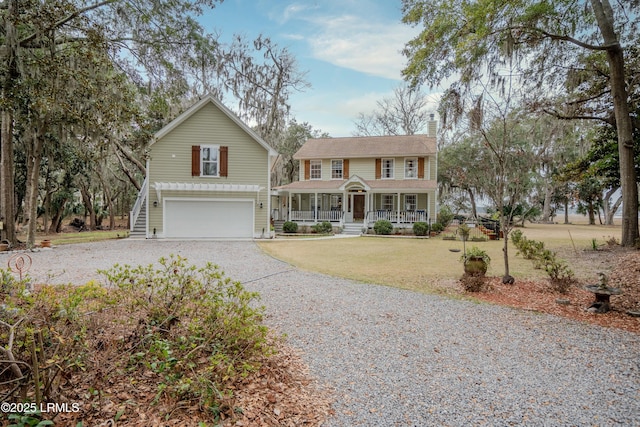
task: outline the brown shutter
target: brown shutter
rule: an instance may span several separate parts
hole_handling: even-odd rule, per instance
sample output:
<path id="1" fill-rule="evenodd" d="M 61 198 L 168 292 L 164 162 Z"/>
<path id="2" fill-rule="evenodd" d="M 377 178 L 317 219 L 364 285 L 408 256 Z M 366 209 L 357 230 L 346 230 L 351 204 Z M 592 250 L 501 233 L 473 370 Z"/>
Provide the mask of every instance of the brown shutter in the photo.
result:
<path id="1" fill-rule="evenodd" d="M 425 158 L 421 157 L 419 158 L 418 159 L 418 178 L 420 179 L 424 179 L 425 175 Z"/>
<path id="2" fill-rule="evenodd" d="M 343 162 L 343 177 L 344 179 L 348 179 L 349 177 L 349 159 L 344 159 Z"/>
<path id="3" fill-rule="evenodd" d="M 201 175 L 200 166 L 200 146 L 192 146 L 192 176 L 199 176 Z"/>
<path id="4" fill-rule="evenodd" d="M 375 169 L 376 167 L 375 174 L 375 179 L 381 179 L 381 174 L 382 176 L 381 169 L 381 160 L 382 159 L 379 158 L 375 159 Z"/>
<path id="5" fill-rule="evenodd" d="M 304 165 L 305 170 L 304 173 L 304 180 L 310 180 L 310 160 L 305 160 Z"/>
<path id="6" fill-rule="evenodd" d="M 220 159 L 220 176 L 223 177 L 227 177 L 228 175 L 228 146 L 220 146 L 220 153 L 219 151 Z"/>

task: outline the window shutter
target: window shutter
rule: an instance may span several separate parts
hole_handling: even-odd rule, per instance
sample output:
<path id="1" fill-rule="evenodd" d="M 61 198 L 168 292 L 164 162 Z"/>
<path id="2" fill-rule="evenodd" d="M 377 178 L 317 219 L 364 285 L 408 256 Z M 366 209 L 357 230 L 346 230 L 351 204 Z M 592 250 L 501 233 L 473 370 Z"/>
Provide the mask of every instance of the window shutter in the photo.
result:
<path id="1" fill-rule="evenodd" d="M 200 166 L 200 146 L 192 146 L 192 176 L 199 176 L 201 175 Z"/>
<path id="2" fill-rule="evenodd" d="M 425 158 L 421 157 L 419 158 L 418 159 L 418 178 L 420 179 L 424 179 L 425 171 Z"/>
<path id="3" fill-rule="evenodd" d="M 305 160 L 304 165 L 305 170 L 304 173 L 304 180 L 310 180 L 310 160 Z"/>
<path id="4" fill-rule="evenodd" d="M 381 160 L 382 159 L 379 158 L 375 159 L 375 179 L 381 179 Z"/>
<path id="5" fill-rule="evenodd" d="M 219 154 L 220 156 L 220 176 L 223 177 L 227 177 L 228 175 L 228 146 L 220 146 Z"/>
<path id="6" fill-rule="evenodd" d="M 343 179 L 348 179 L 349 177 L 349 159 L 344 159 L 343 162 Z"/>

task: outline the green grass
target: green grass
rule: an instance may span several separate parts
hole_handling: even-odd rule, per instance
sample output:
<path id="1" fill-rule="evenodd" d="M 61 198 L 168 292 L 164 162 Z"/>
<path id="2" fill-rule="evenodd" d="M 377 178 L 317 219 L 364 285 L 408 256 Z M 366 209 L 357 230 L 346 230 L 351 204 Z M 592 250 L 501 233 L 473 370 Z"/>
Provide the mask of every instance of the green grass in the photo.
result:
<path id="1" fill-rule="evenodd" d="M 59 245 L 94 242 L 99 241 L 123 238 L 128 236 L 128 230 L 120 229 L 122 230 L 108 231 L 90 231 L 82 232 L 62 233 L 51 235 L 38 236 L 37 242 L 47 239 L 51 240 L 53 245 Z"/>
<path id="2" fill-rule="evenodd" d="M 461 241 L 444 240 L 440 238 L 422 239 L 361 237 L 357 238 L 318 240 L 288 240 L 278 239 L 258 242 L 262 250 L 274 257 L 287 262 L 299 268 L 370 283 L 375 283 L 423 292 L 440 292 L 438 281 L 445 279 L 459 279 L 463 273 L 463 266 L 460 261 L 463 245 Z M 575 247 L 577 252 L 590 248 L 592 238 L 604 242 L 607 236 L 620 236 L 620 227 L 606 227 L 581 225 L 531 224 L 521 230 L 527 237 L 544 241 L 548 248 L 557 249 Z M 503 240 L 482 242 L 466 242 L 467 249 L 476 246 L 487 251 L 492 259 L 487 274 L 491 276 L 504 275 Z M 509 244 L 509 257 L 510 273 L 517 278 L 541 279 L 547 277 L 543 271 L 534 269 L 532 262 L 516 255 L 516 248 Z M 454 253 L 449 250 L 457 248 L 461 252 Z"/>

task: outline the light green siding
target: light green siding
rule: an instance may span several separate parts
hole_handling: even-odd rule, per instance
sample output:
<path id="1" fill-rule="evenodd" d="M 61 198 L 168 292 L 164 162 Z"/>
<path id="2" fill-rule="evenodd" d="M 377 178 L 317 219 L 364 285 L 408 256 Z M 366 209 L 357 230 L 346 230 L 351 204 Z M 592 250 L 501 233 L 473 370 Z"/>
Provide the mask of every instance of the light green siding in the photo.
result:
<path id="1" fill-rule="evenodd" d="M 151 145 L 148 174 L 150 187 L 149 194 L 149 234 L 155 229 L 158 234 L 162 235 L 163 218 L 162 203 L 158 203 L 158 207 L 153 208 L 153 202 L 158 200 L 153 186 L 155 182 L 257 185 L 262 189 L 259 193 L 248 192 L 178 191 L 162 191 L 162 197 L 207 198 L 233 199 L 231 198 L 254 199 L 256 205 L 254 232 L 259 235 L 263 229 L 269 230 L 268 198 L 269 178 L 269 162 L 267 150 L 256 141 L 224 113 L 213 104 L 209 102 L 168 133 Z M 207 177 L 191 176 L 192 150 L 193 145 L 215 145 L 228 147 L 228 177 Z M 258 208 L 262 201 L 263 209 Z"/>

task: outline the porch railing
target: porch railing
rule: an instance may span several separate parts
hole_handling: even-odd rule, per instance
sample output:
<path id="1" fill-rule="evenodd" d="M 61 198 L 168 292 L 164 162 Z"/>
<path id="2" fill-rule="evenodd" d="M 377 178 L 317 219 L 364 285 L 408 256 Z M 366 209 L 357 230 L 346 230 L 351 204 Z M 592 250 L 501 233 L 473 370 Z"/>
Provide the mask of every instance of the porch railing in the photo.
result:
<path id="1" fill-rule="evenodd" d="M 425 210 L 398 211 L 382 210 L 377 210 L 375 211 L 368 211 L 367 214 L 366 219 L 368 223 L 373 223 L 379 220 L 387 220 L 393 223 L 404 223 L 427 222 L 428 218 Z"/>
<path id="2" fill-rule="evenodd" d="M 314 215 L 313 209 L 308 211 L 291 211 L 290 220 L 294 221 L 313 222 L 317 220 L 319 222 L 325 221 L 334 222 L 340 222 L 343 217 L 343 212 L 336 210 L 321 210 L 317 211 L 317 219 Z"/>

